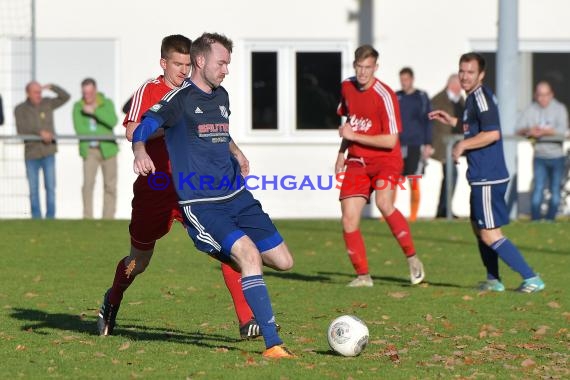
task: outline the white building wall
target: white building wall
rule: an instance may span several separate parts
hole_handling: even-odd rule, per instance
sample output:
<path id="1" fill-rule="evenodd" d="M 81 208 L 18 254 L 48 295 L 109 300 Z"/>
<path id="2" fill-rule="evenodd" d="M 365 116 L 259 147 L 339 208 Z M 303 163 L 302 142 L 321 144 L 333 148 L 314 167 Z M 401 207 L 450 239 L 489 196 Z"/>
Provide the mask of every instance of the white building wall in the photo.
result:
<path id="1" fill-rule="evenodd" d="M 241 0 L 220 0 L 213 2 L 186 0 L 166 0 L 159 2 L 144 0 L 97 1 L 59 0 L 37 0 L 37 39 L 112 39 L 117 41 L 117 71 L 118 81 L 115 85 L 117 110 L 144 79 L 160 74 L 159 49 L 162 36 L 179 33 L 195 38 L 204 31 L 215 31 L 225 34 L 234 40 L 235 46 L 229 75 L 223 85 L 229 90 L 232 109 L 232 134 L 251 161 L 252 174 L 314 176 L 332 174 L 338 143 L 337 131 L 324 131 L 305 138 L 302 133 L 285 134 L 259 139 L 244 125 L 246 105 L 245 90 L 249 85 L 244 79 L 249 68 L 245 63 L 244 46 L 251 40 L 283 41 L 330 40 L 347 42 L 351 53 L 357 45 L 357 23 L 349 21 L 348 13 L 357 10 L 358 2 L 354 0 L 289 0 L 285 1 Z M 497 0 L 470 1 L 466 0 L 374 0 L 375 45 L 381 55 L 378 76 L 395 89 L 399 88 L 398 71 L 403 66 L 412 66 L 416 73 L 416 86 L 433 95 L 442 88 L 449 74 L 456 71 L 459 55 L 473 48 L 473 44 L 494 41 L 497 34 Z M 570 42 L 570 25 L 565 19 L 570 12 L 570 2 L 563 0 L 521 0 L 520 5 L 520 39 L 537 42 Z M 340 214 L 336 191 L 253 191 L 273 217 L 324 217 L 337 218 Z M 57 218 L 81 218 L 81 162 L 75 146 L 62 145 L 57 157 L 58 173 Z M 117 218 L 129 218 L 132 193 L 132 158 L 129 145 L 123 142 L 120 157 L 120 176 Z M 422 200 L 420 216 L 426 217 L 434 215 L 441 176 L 438 162 L 431 161 L 422 183 Z M 466 185 L 462 179 L 454 203 L 454 211 L 462 216 L 468 214 Z M 408 194 L 399 192 L 397 203 L 406 214 Z M 521 174 L 520 182 L 530 182 L 527 170 Z M 37 78 L 41 81 L 58 83 L 58 78 Z M 96 208 L 100 203 L 102 194 L 96 192 Z M 13 191 L 28 192 L 22 180 L 23 185 Z M 73 65 L 73 62 L 58 62 L 62 65 Z M 121 127 L 116 127 L 116 134 L 122 133 Z M 350 63 L 344 70 L 350 74 Z M 77 87 L 83 78 L 76 78 Z"/>

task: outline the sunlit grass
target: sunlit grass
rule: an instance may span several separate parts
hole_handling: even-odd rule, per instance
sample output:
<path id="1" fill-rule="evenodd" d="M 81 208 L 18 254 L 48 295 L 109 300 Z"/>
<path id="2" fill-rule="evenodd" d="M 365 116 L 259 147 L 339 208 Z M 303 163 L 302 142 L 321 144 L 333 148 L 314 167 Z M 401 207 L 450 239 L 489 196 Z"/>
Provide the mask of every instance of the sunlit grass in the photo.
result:
<path id="1" fill-rule="evenodd" d="M 385 223 L 367 219 L 362 225 L 375 284 L 373 288 L 346 288 L 354 273 L 345 252 L 338 220 L 278 221 L 277 224 L 296 258 L 295 269 L 284 274 L 266 270 L 265 277 L 285 342 L 299 357 L 294 360 L 273 362 L 261 358 L 263 340 L 240 342 L 235 314 L 217 263 L 196 251 L 180 225 L 158 244 L 150 267 L 127 291 L 120 311 L 115 337 L 96 336 L 95 317 L 104 291 L 110 286 L 117 261 L 128 252 L 128 221 L 0 221 L 0 378 L 90 378 L 319 379 L 532 378 L 568 378 L 570 348 L 568 278 L 569 264 L 568 223 L 548 224 L 514 223 L 504 231 L 521 248 L 530 264 L 543 276 L 547 287 L 543 293 L 525 295 L 512 292 L 521 279 L 505 266 L 501 267 L 507 291 L 500 294 L 483 294 L 473 288 L 485 275 L 467 222 L 418 222 L 412 225 L 416 247 L 427 271 L 427 283 L 416 287 L 409 286 L 407 264 Z M 325 339 L 329 321 L 342 314 L 356 314 L 369 325 L 370 344 L 359 358 L 344 358 L 332 354 Z"/>

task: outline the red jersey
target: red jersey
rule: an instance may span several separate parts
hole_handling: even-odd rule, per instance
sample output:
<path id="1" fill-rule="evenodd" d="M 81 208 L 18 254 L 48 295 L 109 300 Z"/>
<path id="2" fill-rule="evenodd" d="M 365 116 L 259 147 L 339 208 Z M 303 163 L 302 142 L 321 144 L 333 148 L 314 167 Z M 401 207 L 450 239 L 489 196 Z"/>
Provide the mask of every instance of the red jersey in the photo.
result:
<path id="1" fill-rule="evenodd" d="M 349 123 L 356 133 L 368 135 L 391 134 L 398 134 L 402 129 L 398 100 L 393 90 L 381 81 L 375 78 L 374 84 L 364 91 L 360 90 L 354 76 L 343 81 L 341 87 L 341 99 L 337 110 L 338 116 L 346 116 Z M 399 139 L 393 149 L 376 148 L 352 142 L 348 148 L 349 156 L 372 158 L 382 158 L 402 160 Z"/>
<path id="2" fill-rule="evenodd" d="M 164 76 L 160 75 L 159 77 L 147 81 L 134 92 L 129 112 L 126 115 L 123 124 L 126 128 L 127 123 L 131 121 L 134 122 L 140 122 L 143 114 L 152 106 L 160 101 L 165 94 L 169 92 L 171 88 L 167 86 L 164 80 Z"/>
<path id="3" fill-rule="evenodd" d="M 172 90 L 164 81 L 164 76 L 160 75 L 156 79 L 152 79 L 147 81 L 137 89 L 133 95 L 131 106 L 123 122 L 123 126 L 126 126 L 128 122 L 140 122 L 143 114 L 151 107 L 162 99 L 168 92 Z M 146 146 L 147 152 L 153 161 L 157 171 L 171 173 L 170 165 L 164 137 L 159 137 L 147 141 Z"/>
<path id="4" fill-rule="evenodd" d="M 178 198 L 171 178 L 166 188 L 159 190 L 149 185 L 149 177 L 139 175 L 133 185 L 133 193 L 131 222 L 129 227 L 131 236 L 131 244 L 139 250 L 148 250 L 153 248 L 156 241 L 169 232 L 174 219 L 183 223 L 183 218 L 178 205 Z M 155 79 L 147 81 L 134 93 L 130 109 L 124 120 L 123 125 L 126 126 L 128 122 L 140 122 L 143 114 L 151 107 L 158 102 L 172 89 L 165 84 L 163 75 Z M 171 167 L 164 137 L 152 138 L 146 142 L 146 150 L 156 167 L 156 171 L 171 174 Z"/>

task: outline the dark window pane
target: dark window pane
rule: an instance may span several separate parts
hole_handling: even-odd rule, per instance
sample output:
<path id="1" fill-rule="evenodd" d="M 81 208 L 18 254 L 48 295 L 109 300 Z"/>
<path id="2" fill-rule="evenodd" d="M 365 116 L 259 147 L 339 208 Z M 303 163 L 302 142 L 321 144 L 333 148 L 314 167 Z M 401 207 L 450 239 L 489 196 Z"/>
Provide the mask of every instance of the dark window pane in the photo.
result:
<path id="1" fill-rule="evenodd" d="M 570 106 L 570 53 L 533 53 L 533 92 L 535 84 L 542 80 L 548 81 L 551 85 L 556 98 L 567 106 Z"/>
<path id="2" fill-rule="evenodd" d="M 297 114 L 297 129 L 337 129 L 340 123 L 340 118 L 336 114 L 336 110 L 340 93 L 341 71 L 341 52 L 325 52 L 321 53 L 309 52 L 300 52 L 296 54 L 297 92 L 296 96 Z"/>
<path id="3" fill-rule="evenodd" d="M 252 52 L 252 127 L 254 130 L 271 129 L 277 129 L 278 112 L 277 85 L 277 52 Z"/>

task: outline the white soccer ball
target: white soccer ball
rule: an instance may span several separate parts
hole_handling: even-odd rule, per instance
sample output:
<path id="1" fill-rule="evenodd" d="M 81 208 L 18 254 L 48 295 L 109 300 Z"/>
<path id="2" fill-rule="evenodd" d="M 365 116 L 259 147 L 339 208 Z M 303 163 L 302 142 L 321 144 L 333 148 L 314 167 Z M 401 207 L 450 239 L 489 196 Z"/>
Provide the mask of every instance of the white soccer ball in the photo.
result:
<path id="1" fill-rule="evenodd" d="M 345 356 L 357 356 L 362 352 L 368 343 L 369 333 L 368 327 L 366 325 L 362 320 L 352 315 L 342 315 L 331 322 L 327 335 L 329 344 L 332 349 L 339 354 Z"/>

